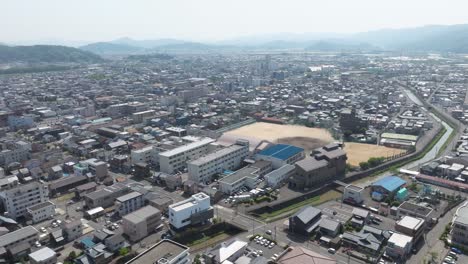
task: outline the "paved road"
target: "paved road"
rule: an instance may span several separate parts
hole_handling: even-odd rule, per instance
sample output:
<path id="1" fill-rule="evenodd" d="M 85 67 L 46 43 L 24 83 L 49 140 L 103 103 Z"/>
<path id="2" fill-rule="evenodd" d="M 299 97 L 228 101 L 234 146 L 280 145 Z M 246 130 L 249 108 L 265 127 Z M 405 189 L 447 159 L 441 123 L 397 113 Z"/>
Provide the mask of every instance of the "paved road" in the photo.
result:
<path id="1" fill-rule="evenodd" d="M 283 223 L 286 219 L 282 219 L 271 223 L 265 223 L 259 220 L 243 214 L 239 213 L 232 209 L 223 207 L 219 205 L 215 205 L 215 215 L 228 222 L 243 226 L 249 231 L 241 233 L 237 237 L 240 239 L 245 240 L 253 234 L 265 233 L 267 230 L 271 230 L 273 239 L 282 244 L 287 244 L 291 246 L 299 246 L 307 248 L 323 255 L 336 259 L 338 263 L 343 264 L 349 263 L 352 264 L 362 264 L 365 263 L 354 258 L 350 258 L 342 252 L 338 252 L 335 254 L 328 253 L 327 249 L 310 240 L 306 237 L 299 236 L 294 234 L 289 234 L 284 228 Z"/>
<path id="2" fill-rule="evenodd" d="M 439 219 L 439 223 L 428 232 L 425 237 L 425 242 L 421 249 L 419 250 L 417 254 L 412 256 L 408 261 L 408 263 L 415 264 L 423 264 L 426 257 L 428 257 L 430 252 L 436 252 L 440 261 L 442 261 L 442 256 L 445 256 L 448 251 L 445 247 L 444 243 L 439 239 L 440 235 L 444 232 L 445 227 L 452 219 L 458 207 L 456 207 L 450 211 L 443 217 Z"/>

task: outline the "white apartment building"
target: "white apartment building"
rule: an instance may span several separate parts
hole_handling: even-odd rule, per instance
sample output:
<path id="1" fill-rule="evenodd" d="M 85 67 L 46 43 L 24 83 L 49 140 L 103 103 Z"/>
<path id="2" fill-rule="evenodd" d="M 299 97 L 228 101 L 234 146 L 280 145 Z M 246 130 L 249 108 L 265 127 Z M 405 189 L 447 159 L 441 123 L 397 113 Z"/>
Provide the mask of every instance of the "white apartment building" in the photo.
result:
<path id="1" fill-rule="evenodd" d="M 124 195 L 117 198 L 115 204 L 115 211 L 119 213 L 120 216 L 123 216 L 132 212 L 140 208 L 144 205 L 143 198 L 143 194 L 135 191 Z"/>
<path id="2" fill-rule="evenodd" d="M 49 201 L 45 201 L 47 202 L 40 203 L 27 208 L 28 217 L 31 219 L 33 223 L 37 223 L 53 218 L 55 214 L 55 208 L 56 208 L 55 204 Z"/>
<path id="3" fill-rule="evenodd" d="M 48 185 L 38 182 L 30 182 L 32 183 L 22 184 L 18 185 L 10 189 L 0 192 L 0 200 L 2 201 L 5 211 L 5 216 L 15 219 L 22 217 L 27 216 L 27 208 L 28 208 L 34 205 L 48 201 Z"/>
<path id="4" fill-rule="evenodd" d="M 151 145 L 140 149 L 134 150 L 131 151 L 131 160 L 132 164 L 142 163 L 153 164 L 155 165 L 159 163 L 159 156 L 158 158 L 159 149 L 155 146 Z"/>
<path id="5" fill-rule="evenodd" d="M 210 197 L 206 194 L 201 192 L 191 196 L 191 198 L 185 200 L 177 203 L 175 203 L 169 206 L 169 222 L 172 227 L 177 230 L 185 227 L 191 225 L 205 222 L 213 217 L 213 208 L 210 203 Z"/>
<path id="6" fill-rule="evenodd" d="M 151 233 L 155 231 L 156 227 L 161 224 L 161 213 L 158 209 L 151 206 L 145 206 L 129 214 L 125 215 L 122 219 L 122 224 L 124 232 L 129 238 L 132 242 L 137 241 L 147 236 Z"/>
<path id="7" fill-rule="evenodd" d="M 196 159 L 208 153 L 209 149 L 209 145 L 215 141 L 210 138 L 203 138 L 201 140 L 166 151 L 158 154 L 159 158 L 160 167 L 160 171 L 166 173 L 171 174 L 177 171 L 180 171 L 187 167 L 187 162 L 190 160 Z"/>
<path id="8" fill-rule="evenodd" d="M 203 182 L 206 183 L 212 180 L 212 177 L 218 173 L 221 173 L 226 170 L 233 170 L 238 168 L 241 164 L 244 159 L 248 156 L 249 152 L 249 146 L 248 141 L 238 141 L 238 143 L 211 153 L 197 159 L 191 161 L 187 163 L 189 178 L 193 181 L 197 183 Z"/>

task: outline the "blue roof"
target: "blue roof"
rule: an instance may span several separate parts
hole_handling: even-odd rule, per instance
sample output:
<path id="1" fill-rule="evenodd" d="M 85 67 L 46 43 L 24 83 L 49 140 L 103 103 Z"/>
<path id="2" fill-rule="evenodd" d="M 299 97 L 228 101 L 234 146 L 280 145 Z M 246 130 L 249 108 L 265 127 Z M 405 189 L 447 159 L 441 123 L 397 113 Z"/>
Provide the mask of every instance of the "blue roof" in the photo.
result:
<path id="1" fill-rule="evenodd" d="M 390 192 L 392 192 L 396 190 L 406 183 L 406 181 L 396 176 L 388 176 L 386 177 L 381 179 L 373 183 L 372 186 L 380 186 Z"/>
<path id="2" fill-rule="evenodd" d="M 90 237 L 86 237 L 84 238 L 80 241 L 85 247 L 86 248 L 90 248 L 94 246 L 95 244 Z"/>
<path id="3" fill-rule="evenodd" d="M 291 157 L 299 153 L 304 151 L 304 149 L 292 145 L 282 144 L 277 144 L 273 146 L 263 150 L 258 153 L 258 154 L 266 156 L 268 156 L 283 160 L 286 160 Z"/>

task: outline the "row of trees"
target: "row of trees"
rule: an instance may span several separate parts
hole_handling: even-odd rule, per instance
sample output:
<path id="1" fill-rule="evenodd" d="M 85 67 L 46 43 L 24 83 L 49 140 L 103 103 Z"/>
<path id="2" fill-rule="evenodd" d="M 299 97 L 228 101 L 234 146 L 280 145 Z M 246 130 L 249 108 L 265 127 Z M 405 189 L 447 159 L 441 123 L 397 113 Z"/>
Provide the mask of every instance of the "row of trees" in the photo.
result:
<path id="1" fill-rule="evenodd" d="M 367 160 L 369 161 L 361 162 L 359 164 L 359 165 L 362 170 L 368 170 L 366 169 L 372 168 L 384 163 L 385 162 L 385 158 L 383 157 L 372 157 Z"/>

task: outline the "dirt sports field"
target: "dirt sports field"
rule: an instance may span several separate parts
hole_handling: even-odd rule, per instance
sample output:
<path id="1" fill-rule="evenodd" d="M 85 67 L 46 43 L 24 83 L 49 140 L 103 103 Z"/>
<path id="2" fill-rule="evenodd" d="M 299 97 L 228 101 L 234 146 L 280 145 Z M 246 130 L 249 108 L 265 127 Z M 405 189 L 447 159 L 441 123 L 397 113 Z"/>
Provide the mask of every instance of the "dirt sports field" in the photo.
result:
<path id="1" fill-rule="evenodd" d="M 282 125 L 258 122 L 237 129 L 226 132 L 218 141 L 227 144 L 231 144 L 240 138 L 249 140 L 251 144 L 251 148 L 255 148 L 262 140 L 267 140 L 274 143 L 280 143 L 289 144 L 304 148 L 308 152 L 316 148 L 321 147 L 329 143 L 334 141 L 333 137 L 327 130 L 318 128 L 309 128 L 304 126 L 290 125 Z M 386 157 L 398 154 L 405 151 L 404 150 L 375 145 L 359 143 L 353 143 L 349 142 L 345 144 L 345 150 L 348 156 L 348 161 L 351 165 L 358 166 L 360 162 L 365 161 L 372 157 Z"/>
<path id="2" fill-rule="evenodd" d="M 387 157 L 392 156 L 406 151 L 402 149 L 400 149 L 387 147 L 383 146 L 360 143 L 348 142 L 345 145 L 344 149 L 347 154 L 348 158 L 348 163 L 354 166 L 358 166 L 360 162 L 366 161 L 372 157 Z"/>
<path id="3" fill-rule="evenodd" d="M 226 132 L 221 138 L 221 140 L 226 140 L 234 138 L 240 138 L 247 139 L 254 145 L 255 145 L 262 140 L 267 140 L 274 143 L 280 143 L 289 144 L 301 147 L 307 150 L 310 150 L 327 144 L 334 141 L 333 137 L 331 135 L 327 130 L 318 128 L 309 128 L 304 126 L 290 125 L 282 125 L 258 122 L 253 124 L 241 127 L 237 129 Z"/>

